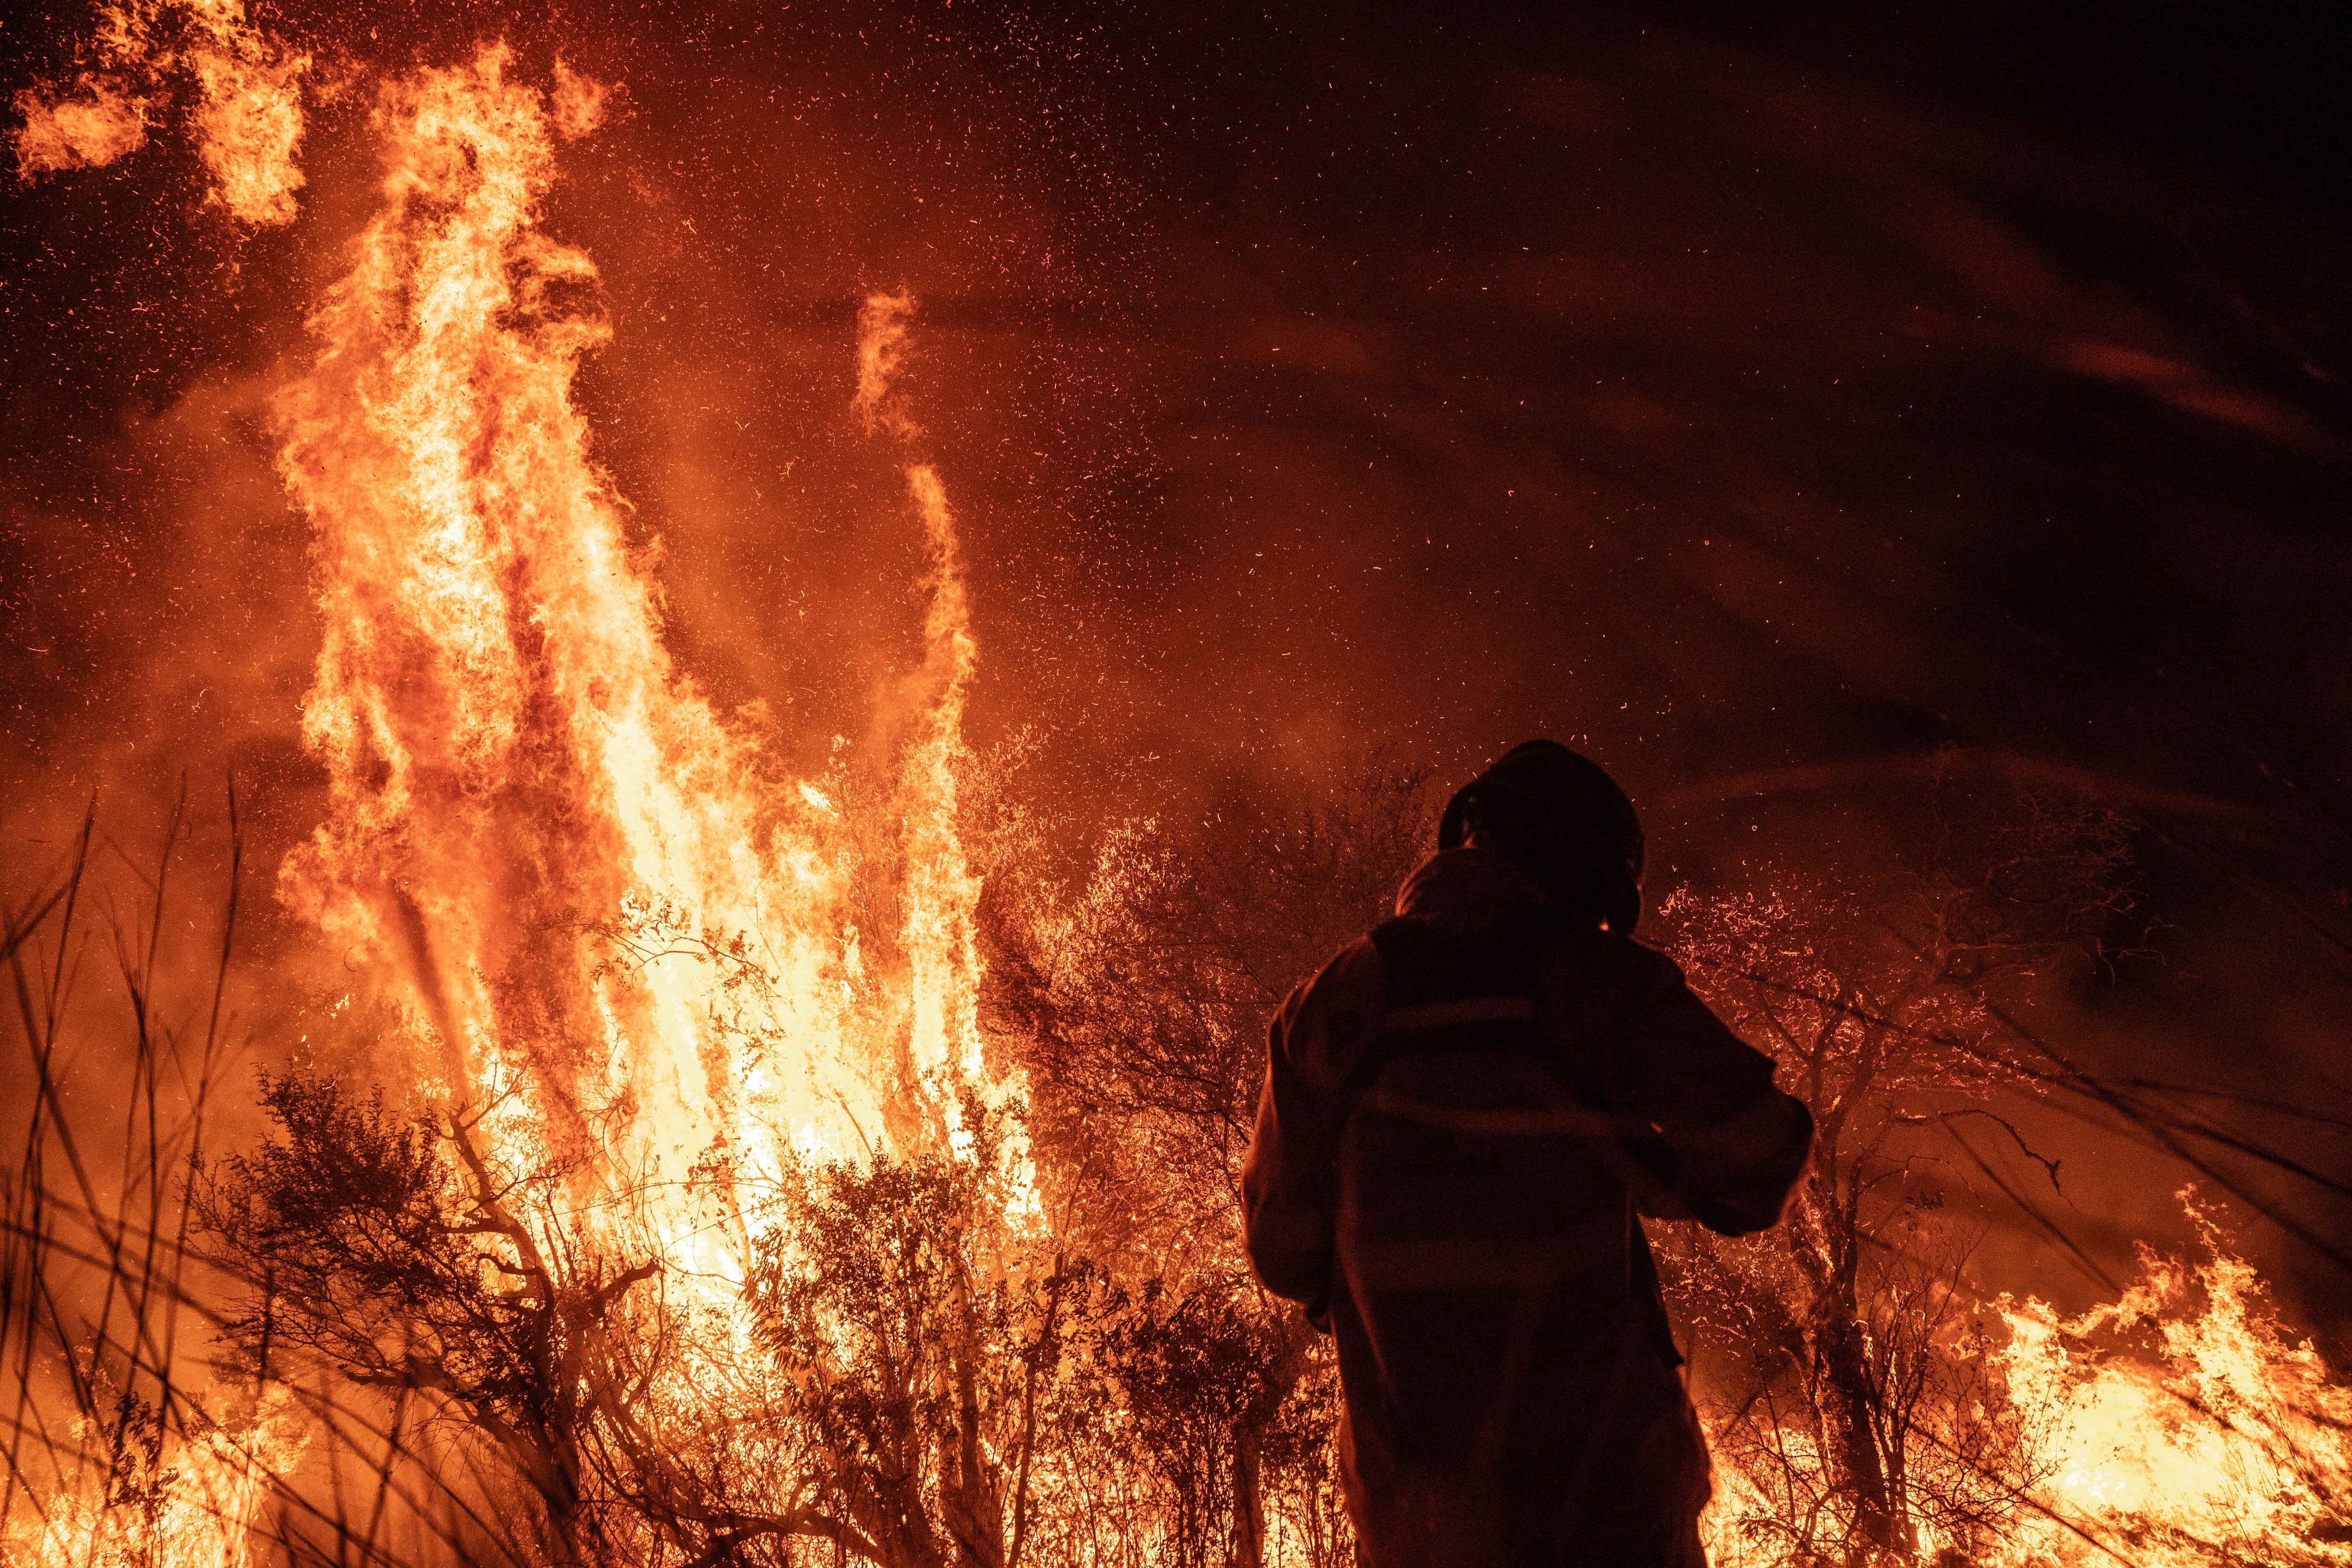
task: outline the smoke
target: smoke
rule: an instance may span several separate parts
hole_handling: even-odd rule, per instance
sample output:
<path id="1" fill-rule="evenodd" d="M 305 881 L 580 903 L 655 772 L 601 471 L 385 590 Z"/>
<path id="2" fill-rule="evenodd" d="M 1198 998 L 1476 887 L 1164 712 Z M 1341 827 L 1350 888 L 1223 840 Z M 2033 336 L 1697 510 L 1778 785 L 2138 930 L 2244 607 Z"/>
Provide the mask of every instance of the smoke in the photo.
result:
<path id="1" fill-rule="evenodd" d="M 892 380 L 898 371 L 905 353 L 908 321 L 914 310 L 913 297 L 903 289 L 896 294 L 875 293 L 868 297 L 859 310 L 857 388 L 852 404 L 868 431 L 885 427 L 902 438 L 912 438 L 920 433 L 900 409 L 887 404 Z"/>
<path id="2" fill-rule="evenodd" d="M 1546 37 L 1476 17 L 1380 37 L 1308 16 L 1110 28 L 955 8 L 937 15 L 710 10 L 658 36 L 601 16 L 537 33 L 499 18 L 563 142 L 539 230 L 593 256 L 608 343 L 580 365 L 572 394 L 625 551 L 655 539 L 665 647 L 723 720 L 746 717 L 784 772 L 811 779 L 914 678 L 934 693 L 955 675 L 975 746 L 1031 731 L 1041 800 L 1076 826 L 1198 810 L 1237 780 L 1269 794 L 1310 788 L 1376 747 L 1455 779 L 1511 742 L 1546 731 L 1600 755 L 1648 810 L 1663 877 L 1736 889 L 1783 858 L 1871 858 L 1906 842 L 1917 759 L 1949 742 L 2076 781 L 2136 814 L 2156 963 L 2042 998 L 2053 1028 L 2163 1075 L 2258 1079 L 2336 1048 L 2346 792 L 2340 544 L 2309 521 L 2341 510 L 2340 308 L 2327 289 L 2328 221 L 2178 160 L 1689 35 L 1603 26 Z M 442 68 L 467 58 L 488 13 L 346 25 L 301 15 L 277 56 L 178 11 L 172 67 L 60 60 L 29 98 L 17 157 L 76 104 L 144 129 L 95 173 L 100 135 L 9 199 L 89 227 L 19 239 L 166 258 L 203 213 L 227 213 L 238 243 L 89 300 L 37 270 L 9 331 L 65 390 L 11 403 L 7 439 L 18 487 L 9 563 L 64 561 L 126 605 L 170 577 L 195 584 L 171 630 L 136 637 L 49 587 L 10 602 L 11 655 L 36 696 L 11 726 L 11 748 L 175 773 L 268 754 L 286 844 L 319 820 L 324 781 L 299 755 L 294 712 L 313 621 L 287 563 L 303 527 L 273 502 L 253 405 L 306 352 L 289 306 L 343 272 L 373 170 L 369 100 L 319 91 L 342 44 Z M 108 356 L 156 358 L 184 300 L 247 300 L 252 342 L 216 323 L 141 422 L 65 348 L 102 310 Z M 167 100 L 214 146 L 200 48 L 298 117 L 246 121 L 275 195 L 237 197 L 210 153 L 175 167 Z M 166 426 L 240 498 L 227 517 L 195 480 L 160 505 L 148 483 Z M 239 669 L 235 718 L 155 726 L 162 700 L 215 668 Z M 2157 1155 L 2126 1148 L 2095 1199 L 2166 1226 Z M 927 581 L 951 549 L 975 667 L 938 635 Z M 913 464 L 954 489 L 952 533 L 908 524 Z M 128 234 L 72 205 L 100 184 L 162 216 Z M 2163 1001 L 2183 974 L 2233 995 L 2243 1031 L 2215 1046 L 2213 999 Z M 112 519 L 124 572 L 102 578 L 75 542 Z M 241 405 L 201 372 L 231 344 L 255 379 Z M 266 590 L 204 547 L 226 524 L 218 555 L 278 562 Z M 901 300 L 922 299 L 920 359 L 903 357 Z M 2267 955 L 2260 995 L 2228 985 L 2246 952 Z"/>

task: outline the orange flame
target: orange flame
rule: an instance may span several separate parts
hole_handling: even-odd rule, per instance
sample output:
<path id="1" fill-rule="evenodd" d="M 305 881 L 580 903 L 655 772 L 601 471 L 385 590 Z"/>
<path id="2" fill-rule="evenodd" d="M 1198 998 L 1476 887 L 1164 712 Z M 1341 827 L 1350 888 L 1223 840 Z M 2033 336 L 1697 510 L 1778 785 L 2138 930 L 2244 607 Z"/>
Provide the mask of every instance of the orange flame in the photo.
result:
<path id="1" fill-rule="evenodd" d="M 216 198 L 236 216 L 256 224 L 282 224 L 296 215 L 295 192 L 305 183 L 296 159 L 304 127 L 299 80 L 310 65 L 309 56 L 286 54 L 247 23 L 241 0 L 183 0 L 201 40 L 190 52 L 190 63 L 199 84 L 200 100 L 195 115 L 200 156 L 214 177 Z"/>
<path id="2" fill-rule="evenodd" d="M 889 398 L 891 381 L 903 364 L 914 300 L 910 293 L 903 290 L 896 294 L 874 293 L 865 302 L 859 313 L 858 380 L 853 405 L 869 433 L 883 427 L 906 439 L 919 436 L 919 430 Z"/>
<path id="3" fill-rule="evenodd" d="M 2216 1222 L 2183 1192 L 2206 1258 L 2194 1266 L 2141 1249 L 2141 1279 L 2117 1301 L 2065 1322 L 2036 1300 L 2005 1313 L 2013 1333 L 2005 1370 L 2022 1404 L 2046 1412 L 2052 1474 L 2042 1499 L 2053 1515 L 2037 1543 L 2045 1552 L 2069 1550 L 2065 1521 L 2098 1538 L 2132 1543 L 2126 1555 L 2152 1568 L 2231 1560 L 2352 1563 L 2352 1522 L 2336 1514 L 2352 1497 L 2352 1390 L 2335 1379 L 2310 1342 L 2292 1338 L 2265 1308 L 2256 1271 L 2231 1250 Z M 2158 1351 L 2152 1360 L 2087 1354 L 2082 1345 L 2096 1331 L 2153 1329 Z"/>
<path id="4" fill-rule="evenodd" d="M 127 0 L 102 12 L 96 49 L 110 72 L 139 83 L 142 93 L 164 95 L 170 76 L 184 68 L 197 89 L 192 115 L 199 155 L 213 181 L 213 197 L 242 221 L 278 225 L 292 219 L 303 177 L 296 159 L 305 126 L 299 81 L 310 67 L 310 56 L 289 52 L 249 24 L 241 0 Z M 20 92 L 15 103 L 27 122 L 13 138 L 21 173 L 29 175 L 78 166 L 104 166 L 144 144 L 148 99 L 104 77 L 84 72 L 71 89 Z"/>
<path id="5" fill-rule="evenodd" d="M 2183 1192 L 2204 1255 L 2201 1261 L 2167 1258 L 2142 1246 L 2140 1278 L 2118 1300 L 2067 1321 L 2040 1300 L 1996 1302 L 2009 1342 L 1990 1352 L 1995 1400 L 2022 1434 L 2024 1473 L 1986 1472 L 2011 1491 L 2009 1517 L 1983 1541 L 1939 1542 L 1926 1525 L 1913 1562 L 1966 1561 L 1993 1568 L 2082 1568 L 2122 1563 L 2139 1568 L 2213 1568 L 2243 1563 L 2352 1564 L 2352 1394 L 2307 1342 L 2290 1336 L 2265 1307 L 2255 1270 L 2233 1252 L 2215 1220 Z M 1743 1526 L 1775 1512 L 1774 1479 L 1718 1465 L 1715 1499 L 1703 1521 L 1711 1561 L 1724 1568 L 1774 1568 L 1789 1560 L 1779 1536 Z M 1781 1431 L 1782 1461 L 1808 1468 L 1822 1458 L 1802 1430 Z M 2100 1348 L 2094 1339 L 2137 1332 L 2143 1342 Z"/>
<path id="6" fill-rule="evenodd" d="M 957 1142 L 956 1085 L 1013 1092 L 988 1079 L 979 1047 L 973 879 L 953 826 L 961 709 L 975 658 L 944 489 L 928 464 L 908 470 L 936 562 L 920 688 L 924 714 L 898 776 L 908 990 L 891 996 L 870 972 L 846 903 L 854 851 L 827 787 L 775 781 L 753 742 L 725 726 L 663 647 L 661 601 L 625 538 L 625 506 L 593 463 L 569 386 L 583 355 L 607 340 L 591 260 L 535 226 L 562 121 L 584 125 L 601 93 L 566 72 L 551 100 L 511 77 L 509 51 L 493 46 L 465 68 L 433 72 L 389 90 L 378 112 L 390 162 L 386 205 L 356 243 L 355 265 L 311 321 L 321 349 L 310 374 L 280 399 L 285 478 L 313 521 L 324 644 L 304 732 L 331 766 L 332 814 L 283 872 L 283 895 L 343 948 L 404 974 L 420 1033 L 438 1044 L 441 1090 L 459 1102 L 522 1095 L 535 1132 L 659 1182 L 717 1158 L 754 1172 L 784 1143 L 841 1152 L 886 1142 L 916 1117 Z M 615 966 L 603 954 L 615 921 L 662 936 L 641 966 Z M 732 1279 L 741 1263 L 695 1241 L 682 1212 L 667 1228 L 698 1268 Z M 888 364 L 867 340 L 860 363 Z"/>
<path id="7" fill-rule="evenodd" d="M 977 1005 L 981 972 L 974 921 L 981 887 L 968 868 L 957 827 L 957 773 L 964 756 L 961 717 L 977 658 L 952 513 L 943 481 L 932 463 L 910 460 L 904 468 L 909 493 L 924 523 L 932 561 L 924 666 L 914 679 L 924 713 L 901 768 L 898 801 L 907 878 L 904 943 L 910 963 L 910 1057 L 918 1073 L 944 1084 L 960 1081 L 986 1086 L 998 1103 L 1023 1091 L 1015 1075 L 992 1080 L 984 1058 Z M 908 356 L 915 298 L 905 289 L 869 295 L 859 315 L 858 380 L 853 405 L 868 430 L 886 429 L 907 442 L 921 435 L 890 384 Z M 952 1149 L 966 1153 L 971 1143 L 953 1094 L 936 1096 Z M 1016 1206 L 1034 1215 L 1034 1197 L 1024 1147 L 1008 1152 L 1015 1165 Z"/>
<path id="8" fill-rule="evenodd" d="M 248 1418 L 230 1426 L 200 1406 L 190 1409 L 166 1473 L 143 1478 L 161 1494 L 153 1510 L 110 1507 L 105 1493 L 70 1492 L 54 1495 L 34 1530 L 0 1538 L 7 1561 L 98 1568 L 247 1568 L 252 1559 L 251 1531 L 274 1481 L 293 1468 L 309 1445 L 307 1427 L 284 1390 L 270 1390 Z M 85 1444 L 99 1436 L 86 1431 L 75 1434 Z"/>
<path id="9" fill-rule="evenodd" d="M 556 85 L 551 102 L 554 122 L 560 137 L 569 142 L 588 135 L 600 127 L 604 120 L 609 87 L 573 71 L 565 61 L 558 58 L 553 68 Z"/>
<path id="10" fill-rule="evenodd" d="M 144 144 L 147 134 L 144 102 L 113 84 L 85 71 L 71 89 L 50 98 L 33 89 L 17 92 L 13 104 L 26 123 L 10 136 L 21 174 L 28 176 L 81 166 L 105 166 Z"/>

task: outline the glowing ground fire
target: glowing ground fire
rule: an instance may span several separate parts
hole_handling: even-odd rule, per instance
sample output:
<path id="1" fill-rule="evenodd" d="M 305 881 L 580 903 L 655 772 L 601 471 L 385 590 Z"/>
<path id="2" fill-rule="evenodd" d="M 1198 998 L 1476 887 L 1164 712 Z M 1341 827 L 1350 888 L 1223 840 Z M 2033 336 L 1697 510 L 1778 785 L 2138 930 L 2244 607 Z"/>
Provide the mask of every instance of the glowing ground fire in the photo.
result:
<path id="1" fill-rule="evenodd" d="M 590 257 L 538 226 L 562 143 L 596 133 L 605 89 L 560 66 L 542 87 L 497 45 L 465 63 L 384 83 L 373 115 L 384 168 L 381 204 L 310 321 L 315 359 L 276 399 L 281 476 L 310 526 L 321 649 L 301 729 L 330 779 L 330 813 L 279 872 L 278 895 L 402 1019 L 402 1063 L 468 1166 L 478 1223 L 511 1247 L 481 1267 L 511 1299 L 583 1300 L 579 1342 L 613 1331 L 632 1289 L 659 1291 L 678 1352 L 635 1384 L 646 1413 L 604 1413 L 646 1445 L 586 1455 L 561 1433 L 513 1445 L 553 1467 L 532 1481 L 548 1508 L 585 1509 L 583 1478 L 604 1462 L 710 1542 L 698 1568 L 763 1535 L 904 1562 L 950 1561 L 891 1527 L 887 1490 L 847 1522 L 797 1494 L 734 1511 L 646 1467 L 678 1433 L 753 1425 L 881 1342 L 918 1358 L 922 1340 L 866 1339 L 824 1314 L 782 1373 L 763 1363 L 801 1262 L 832 1246 L 807 1171 L 935 1168 L 967 1262 L 950 1291 L 972 1338 L 921 1395 L 957 1406 L 962 1448 L 920 1459 L 968 1561 L 1013 1568 L 1036 1518 L 1100 1506 L 1069 1467 L 1031 1458 L 1037 1387 L 1067 1363 L 1055 1327 L 1076 1290 L 1051 1245 L 1020 1117 L 1027 1089 L 982 1027 L 978 877 L 960 837 L 963 710 L 978 662 L 948 489 L 893 382 L 910 343 L 913 297 L 877 293 L 860 311 L 855 414 L 901 455 L 909 515 L 929 551 L 922 662 L 899 684 L 883 798 L 866 807 L 895 837 L 883 854 L 851 831 L 852 770 L 792 778 L 701 693 L 665 646 L 662 600 L 572 395 L 581 360 L 608 340 Z M 2208 1257 L 2196 1269 L 2152 1257 L 2122 1301 L 2065 1323 L 2038 1302 L 1994 1304 L 2009 1336 L 1986 1354 L 2038 1458 L 2000 1563 L 2352 1562 L 2352 1540 L 2325 1528 L 2352 1497 L 2352 1397 L 2262 1307 L 2252 1272 L 2204 1220 Z M 217 200 L 243 223 L 294 217 L 306 58 L 257 33 L 236 0 L 145 0 L 110 11 L 90 71 L 21 102 L 16 154 L 26 174 L 110 163 L 142 145 L 170 92 L 184 89 Z M 130 1523 L 111 1506 L 70 1500 L 6 1538 L 8 1563 L 245 1568 L 272 1489 L 288 1488 L 333 1411 L 268 1390 L 175 1448 L 173 1500 Z M 1751 1523 L 1787 1512 L 1773 1472 L 1723 1469 L 1708 1527 L 1718 1563 L 1786 1563 L 1786 1542 Z M 1045 1300 L 1044 1330 L 1014 1331 L 963 1298 L 1010 1279 Z M 856 880 L 885 873 L 898 929 L 862 931 Z M 1249 1543 L 1260 1559 L 1324 1560 L 1304 1527 Z M 1071 1561 L 1149 1559 L 1149 1539 L 1091 1556 L 1075 1530 L 1055 1537 Z M 591 1521 L 567 1540 L 626 1543 L 626 1528 Z M 1792 1428 L 1780 1450 L 1793 1475 L 1816 1439 Z M 807 1447 L 788 1431 L 765 1449 L 780 1467 Z M 1935 1563 L 1949 1542 L 1917 1539 L 1900 1557 Z M 1127 1440 L 1115 1412 L 1095 1417 L 1106 1448 Z M 606 1345 L 614 1367 L 653 1367 Z"/>

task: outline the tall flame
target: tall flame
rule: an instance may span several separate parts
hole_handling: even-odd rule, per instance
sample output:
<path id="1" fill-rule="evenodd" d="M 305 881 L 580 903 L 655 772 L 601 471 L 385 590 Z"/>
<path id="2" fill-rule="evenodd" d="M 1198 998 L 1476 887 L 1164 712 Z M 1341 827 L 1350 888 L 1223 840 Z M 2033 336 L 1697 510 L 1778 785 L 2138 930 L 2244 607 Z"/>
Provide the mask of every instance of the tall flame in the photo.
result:
<path id="1" fill-rule="evenodd" d="M 847 904 L 853 848 L 825 788 L 785 785 L 673 664 L 663 644 L 661 598 L 626 538 L 626 508 L 595 462 L 570 384 L 583 354 L 607 341 L 591 259 L 536 226 L 554 168 L 554 132 L 592 124 L 595 92 L 565 72 L 555 101 L 513 77 L 509 51 L 491 46 L 464 68 L 429 72 L 388 90 L 378 111 L 389 166 L 383 207 L 357 241 L 355 264 L 312 318 L 317 363 L 280 401 L 285 479 L 311 520 L 325 646 L 304 711 L 305 736 L 330 764 L 332 813 L 282 873 L 283 895 L 342 947 L 396 966 L 439 1056 L 439 1089 L 457 1101 L 522 1093 L 542 1134 L 646 1175 L 676 1179 L 716 1152 L 756 1168 L 785 1141 L 835 1151 L 870 1146 L 907 1126 L 910 1093 L 952 1127 L 955 1081 L 981 1077 L 972 915 L 977 895 L 953 826 L 961 705 L 975 660 L 945 489 L 928 464 L 908 471 L 936 559 L 917 729 L 898 776 L 908 990 L 886 995 L 867 969 Z M 605 958 L 615 919 L 665 932 L 669 953 L 623 968 Z M 713 977 L 730 969 L 756 974 L 757 1020 L 740 1015 L 745 993 Z M 730 1276 L 741 1260 L 701 1253 L 696 1262 Z"/>
<path id="2" fill-rule="evenodd" d="M 900 770 L 898 791 L 902 855 L 907 872 L 903 942 L 909 963 L 910 1055 L 914 1069 L 926 1079 L 988 1082 L 977 1005 L 980 973 L 975 918 L 981 887 L 969 869 L 958 833 L 956 777 L 963 755 L 962 714 L 977 657 L 952 511 L 938 468 L 929 461 L 910 459 L 903 467 L 908 492 L 923 522 L 933 564 L 925 628 L 926 658 L 908 693 L 921 715 Z M 868 431 L 887 431 L 911 447 L 922 435 L 893 383 L 908 360 L 914 296 L 905 290 L 870 295 L 860 309 L 856 409 Z M 958 1104 L 944 1097 L 941 1105 L 952 1145 L 961 1152 L 970 1145 Z M 1010 1080 L 994 1086 L 1000 1095 L 1013 1088 Z"/>

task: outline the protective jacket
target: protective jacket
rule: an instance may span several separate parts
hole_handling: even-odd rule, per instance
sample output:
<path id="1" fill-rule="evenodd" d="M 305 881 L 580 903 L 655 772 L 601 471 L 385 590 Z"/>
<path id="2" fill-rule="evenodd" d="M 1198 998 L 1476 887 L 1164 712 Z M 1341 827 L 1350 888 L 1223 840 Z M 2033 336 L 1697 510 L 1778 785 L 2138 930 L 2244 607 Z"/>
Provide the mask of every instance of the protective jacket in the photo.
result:
<path id="1" fill-rule="evenodd" d="M 1696 1220 L 1731 1235 L 1777 1223 L 1811 1149 L 1811 1121 L 1801 1102 L 1774 1089 L 1770 1060 L 1740 1041 L 1691 993 L 1670 959 L 1548 904 L 1532 878 L 1475 841 L 1426 861 L 1400 892 L 1397 917 L 1352 944 L 1289 998 L 1272 1025 L 1268 1067 L 1243 1181 L 1248 1247 L 1260 1278 L 1335 1335 L 1345 1405 L 1340 1439 L 1347 1500 L 1365 1561 L 1376 1568 L 1461 1568 L 1538 1564 L 1646 1568 L 1703 1563 L 1695 1521 L 1709 1493 L 1707 1458 L 1683 1384 L 1641 1215 Z"/>

